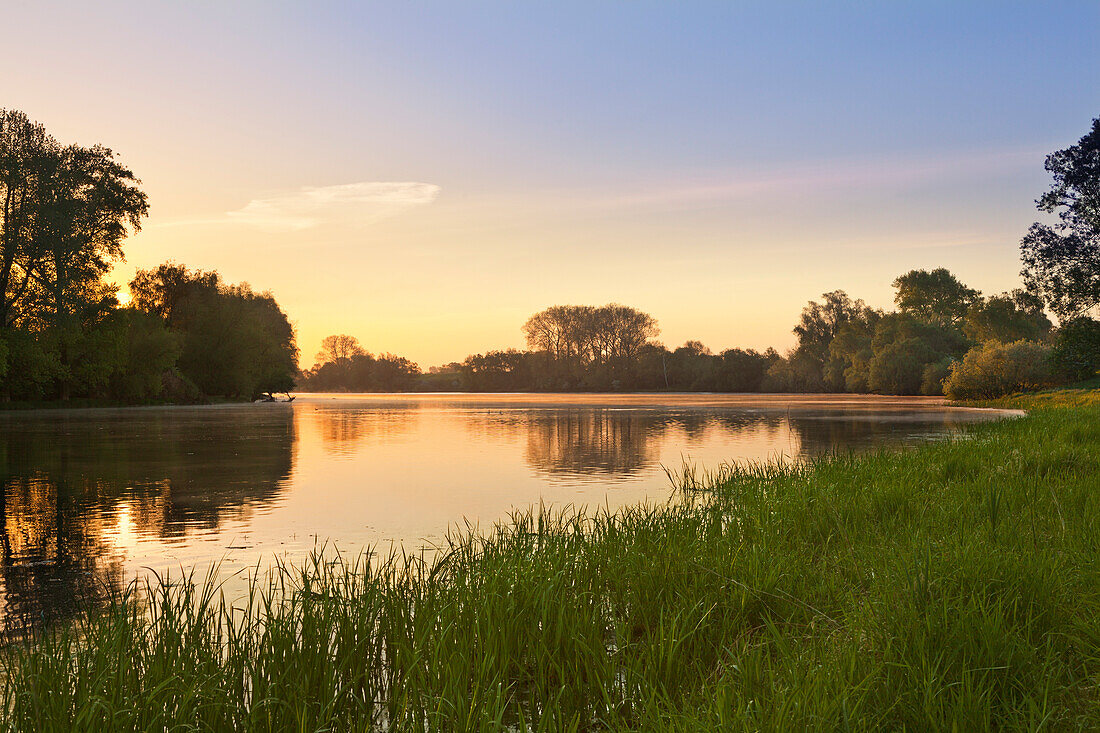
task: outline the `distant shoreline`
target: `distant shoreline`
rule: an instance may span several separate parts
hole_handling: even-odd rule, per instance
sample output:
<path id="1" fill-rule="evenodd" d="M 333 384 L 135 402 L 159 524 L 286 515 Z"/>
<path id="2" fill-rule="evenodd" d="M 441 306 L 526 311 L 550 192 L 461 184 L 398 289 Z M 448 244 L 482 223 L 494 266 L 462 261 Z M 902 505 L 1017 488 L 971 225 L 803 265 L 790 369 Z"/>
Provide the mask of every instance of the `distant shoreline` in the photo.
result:
<path id="1" fill-rule="evenodd" d="M 189 407 L 228 404 L 249 404 L 253 400 L 218 398 L 211 398 L 195 402 L 173 402 L 169 401 L 129 402 L 116 400 L 85 398 L 74 398 L 67 401 L 55 400 L 33 401 L 13 401 L 5 403 L 0 403 L 0 414 L 8 412 L 19 412 L 45 410 L 72 410 L 150 407 Z"/>
<path id="2" fill-rule="evenodd" d="M 737 398 L 770 402 L 782 397 L 793 401 L 818 400 L 833 402 L 846 400 L 863 401 L 869 399 L 885 401 L 903 400 L 908 404 L 922 403 L 929 406 L 970 407 L 966 403 L 956 404 L 941 396 L 870 394 L 819 392 L 723 392 L 638 390 L 629 392 L 615 391 L 568 391 L 558 392 L 536 391 L 458 391 L 328 392 L 291 392 L 293 396 L 309 399 L 447 398 L 476 401 L 480 398 L 489 401 L 511 398 L 525 399 L 537 402 L 556 397 L 575 397 L 579 404 L 599 404 L 601 398 L 649 398 L 655 401 L 695 398 L 699 400 Z M 179 407 L 201 407 L 280 404 L 289 404 L 282 400 L 272 403 L 247 399 L 211 398 L 195 402 L 129 402 L 103 399 L 75 398 L 68 401 L 15 401 L 0 404 L 0 415 L 39 411 L 51 411 Z"/>

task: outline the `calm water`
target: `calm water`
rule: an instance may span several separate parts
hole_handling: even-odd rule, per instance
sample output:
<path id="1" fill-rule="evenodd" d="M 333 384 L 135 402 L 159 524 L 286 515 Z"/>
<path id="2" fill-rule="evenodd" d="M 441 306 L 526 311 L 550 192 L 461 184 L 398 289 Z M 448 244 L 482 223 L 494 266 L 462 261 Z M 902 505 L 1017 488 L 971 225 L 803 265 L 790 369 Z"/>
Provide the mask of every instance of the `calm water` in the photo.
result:
<path id="1" fill-rule="evenodd" d="M 412 549 L 437 542 L 449 526 L 464 520 L 484 526 L 506 516 L 510 509 L 537 503 L 612 506 L 670 495 L 662 464 L 676 469 L 685 460 L 712 467 L 723 461 L 799 457 L 836 449 L 862 449 L 936 439 L 969 422 L 1000 417 L 994 412 L 945 408 L 935 399 L 908 398 L 676 395 L 301 395 L 293 404 L 277 404 L 0 413 L 0 478 L 3 488 L 0 572 L 0 617 L 10 627 L 70 613 L 76 602 L 94 602 L 108 585 L 123 583 L 142 572 L 222 562 L 227 570 L 269 562 L 274 555 L 301 556 L 325 539 L 348 551 L 397 541 Z"/>

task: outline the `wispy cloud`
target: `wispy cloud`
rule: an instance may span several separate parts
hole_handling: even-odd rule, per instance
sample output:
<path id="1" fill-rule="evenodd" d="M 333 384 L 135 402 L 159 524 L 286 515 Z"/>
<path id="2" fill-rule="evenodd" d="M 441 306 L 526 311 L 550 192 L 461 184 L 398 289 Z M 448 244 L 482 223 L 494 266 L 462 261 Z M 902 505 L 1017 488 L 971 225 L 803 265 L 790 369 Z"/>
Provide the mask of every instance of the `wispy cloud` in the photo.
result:
<path id="1" fill-rule="evenodd" d="M 229 211 L 218 217 L 169 222 L 164 225 L 171 226 L 194 224 L 227 224 L 251 227 L 268 231 L 298 231 L 331 224 L 362 226 L 433 202 L 441 191 L 438 185 L 420 182 L 368 181 L 321 187 L 304 187 L 294 191 L 251 200 L 241 208 Z"/>
<path id="2" fill-rule="evenodd" d="M 819 193 L 857 189 L 881 190 L 902 188 L 910 185 L 996 175 L 1041 165 L 1044 155 L 1041 150 L 1020 150 L 981 151 L 959 154 L 873 160 L 841 160 L 731 172 L 727 176 L 711 175 L 707 181 L 691 183 L 666 181 L 656 185 L 623 192 L 604 198 L 592 198 L 592 202 L 607 206 L 687 206 L 803 192 Z"/>

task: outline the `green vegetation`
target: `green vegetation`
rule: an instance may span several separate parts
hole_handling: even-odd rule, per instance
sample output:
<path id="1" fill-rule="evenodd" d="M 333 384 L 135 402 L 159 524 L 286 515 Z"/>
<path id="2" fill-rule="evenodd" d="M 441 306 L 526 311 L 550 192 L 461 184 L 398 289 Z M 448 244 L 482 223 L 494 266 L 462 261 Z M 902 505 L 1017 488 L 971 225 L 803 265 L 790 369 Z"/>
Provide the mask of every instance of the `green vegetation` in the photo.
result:
<path id="1" fill-rule="evenodd" d="M 793 330 L 799 344 L 787 354 L 730 348 L 717 355 L 694 339 L 673 350 L 654 340 L 660 332 L 655 318 L 628 306 L 553 306 L 533 315 L 522 327 L 528 350 L 489 351 L 420 375 L 417 365 L 389 354 L 384 359 L 401 364 L 400 379 L 384 382 L 373 375 L 374 359 L 356 344 L 351 357 L 341 357 L 326 346 L 300 381 L 304 388 L 324 391 L 395 389 L 493 391 L 615 391 L 650 390 L 741 392 L 838 392 L 942 395 L 949 380 L 951 397 L 992 396 L 1048 383 L 1086 380 L 1100 373 L 1100 322 L 1089 317 L 1100 308 L 1100 164 L 1100 117 L 1077 144 L 1049 155 L 1045 164 L 1055 181 L 1038 202 L 1041 211 L 1058 214 L 1057 225 L 1034 224 L 1020 243 L 1026 289 L 984 297 L 944 268 L 910 271 L 894 279 L 896 312 L 880 312 L 840 290 L 824 293 L 820 302 L 808 302 Z M 1056 331 L 1043 308 L 1061 318 Z M 349 336 L 330 336 L 326 341 L 356 341 Z"/>
<path id="2" fill-rule="evenodd" d="M 408 359 L 387 353 L 375 356 L 365 351 L 354 337 L 343 335 L 333 335 L 324 338 L 316 359 L 318 366 L 299 377 L 300 386 L 306 390 L 327 392 L 332 391 L 366 392 L 371 391 L 403 391 L 416 389 L 416 379 L 420 374 L 420 368 Z"/>
<path id="3" fill-rule="evenodd" d="M 0 402 L 116 402 L 195 401 L 211 397 L 248 398 L 263 392 L 291 390 L 298 356 L 290 323 L 269 294 L 255 294 L 245 285 L 234 286 L 221 283 L 216 273 L 191 273 L 175 264 L 140 272 L 131 287 L 135 297 L 134 307 L 120 307 L 118 287 L 105 280 L 113 265 L 123 259 L 122 243 L 130 232 L 138 230 L 149 208 L 136 176 L 104 146 L 62 145 L 22 112 L 0 109 Z"/>
<path id="4" fill-rule="evenodd" d="M 1014 400 L 1035 410 L 1027 417 L 976 426 L 957 438 L 900 453 L 830 457 L 807 465 L 728 467 L 706 476 L 686 468 L 678 477 L 680 502 L 632 508 L 619 514 L 521 514 L 484 536 L 459 532 L 437 558 L 343 559 L 318 555 L 299 570 L 280 566 L 235 610 L 220 601 L 214 583 L 188 578 L 150 587 L 147 603 L 128 596 L 75 628 L 42 632 L 29 643 L 4 648 L 3 712 L 11 729 L 111 729 L 365 730 L 371 724 L 405 730 L 525 730 L 906 729 L 1095 729 L 1100 723 L 1096 684 L 1100 670 L 1100 492 L 1100 398 L 1096 392 L 1062 392 Z"/>
<path id="5" fill-rule="evenodd" d="M 1052 383 L 1048 351 L 1044 346 L 1024 340 L 1008 344 L 992 341 L 970 350 L 961 361 L 951 365 L 949 374 L 944 382 L 944 392 L 953 400 L 993 398 L 1003 395 L 1040 389 Z"/>
<path id="6" fill-rule="evenodd" d="M 1089 132 L 1074 145 L 1050 154 L 1045 161 L 1045 168 L 1053 176 L 1053 185 L 1037 201 L 1039 209 L 1044 212 L 1057 214 L 1059 220 L 1053 225 L 1034 223 L 1021 243 L 1021 253 L 1024 266 L 1023 273 L 1027 287 L 1041 297 L 1047 306 L 1064 322 L 1085 315 L 1100 307 L 1100 118 L 1095 118 Z"/>
<path id="7" fill-rule="evenodd" d="M 839 290 L 823 294 L 821 302 L 808 302 L 794 330 L 800 344 L 784 357 L 774 350 L 727 349 L 717 355 L 699 341 L 689 341 L 672 351 L 653 339 L 659 333 L 655 318 L 625 306 L 554 306 L 532 316 L 523 327 L 529 350 L 490 351 L 422 374 L 416 364 L 388 353 L 376 358 L 364 350 L 355 338 L 344 335 L 326 337 L 313 368 L 299 377 L 301 388 L 316 391 L 459 390 L 485 392 L 510 391 L 613 391 L 654 390 L 732 392 L 838 392 L 941 395 L 952 366 L 983 344 L 1026 340 L 1037 349 L 1055 337 L 1037 297 L 1022 290 L 983 298 L 943 268 L 931 271 L 914 270 L 896 279 L 898 311 L 883 313 Z M 1100 368 L 1100 362 L 1088 361 L 1097 348 L 1076 340 L 1070 357 L 1082 364 L 1074 373 Z"/>

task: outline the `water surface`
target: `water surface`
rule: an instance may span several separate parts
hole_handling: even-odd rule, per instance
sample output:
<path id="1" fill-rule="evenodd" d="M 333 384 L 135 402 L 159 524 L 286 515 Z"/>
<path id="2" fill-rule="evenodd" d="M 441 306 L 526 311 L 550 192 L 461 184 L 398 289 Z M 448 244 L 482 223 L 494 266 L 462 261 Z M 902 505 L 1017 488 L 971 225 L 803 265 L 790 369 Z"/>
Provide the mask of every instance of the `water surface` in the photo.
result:
<path id="1" fill-rule="evenodd" d="M 724 461 L 803 457 L 833 450 L 860 450 L 940 439 L 966 423 L 1000 417 L 996 412 L 947 408 L 936 399 L 833 396 L 736 395 L 328 395 L 301 395 L 291 404 L 0 412 L 0 511 L 0 620 L 12 627 L 70 613 L 77 603 L 96 602 L 105 590 L 146 572 L 221 562 L 226 571 L 269 562 L 276 553 L 299 558 L 323 540 L 350 551 L 397 542 L 411 549 L 439 542 L 447 529 L 462 520 L 483 526 L 506 517 L 510 510 L 538 504 L 619 506 L 645 500 L 666 500 L 670 486 L 661 466 L 676 468 L 685 460 L 712 467 Z"/>

